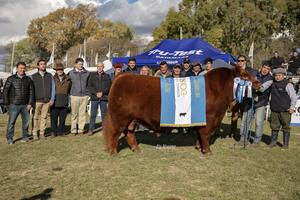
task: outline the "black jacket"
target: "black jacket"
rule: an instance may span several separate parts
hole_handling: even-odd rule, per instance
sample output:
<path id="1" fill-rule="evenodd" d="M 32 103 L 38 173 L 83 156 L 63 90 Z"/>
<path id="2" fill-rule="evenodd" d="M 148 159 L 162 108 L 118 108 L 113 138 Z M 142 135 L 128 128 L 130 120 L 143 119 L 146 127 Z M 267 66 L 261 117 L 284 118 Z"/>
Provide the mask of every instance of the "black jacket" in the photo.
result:
<path id="1" fill-rule="evenodd" d="M 38 102 L 45 102 L 43 103 L 49 102 L 52 96 L 52 88 L 53 82 L 52 84 L 53 79 L 52 75 L 50 73 L 46 72 L 45 72 L 44 76 L 41 76 L 39 72 L 38 72 L 34 74 L 33 73 L 32 78 L 35 90 L 35 100 Z"/>
<path id="2" fill-rule="evenodd" d="M 103 72 L 100 76 L 98 72 L 94 72 L 92 73 L 91 73 L 89 78 L 88 81 L 88 85 L 87 87 L 89 91 L 91 99 L 91 101 L 105 100 L 106 101 L 108 100 L 108 96 L 111 85 L 111 79 L 109 75 Z M 103 92 L 103 96 L 100 98 L 99 98 L 95 95 L 99 92 Z"/>
<path id="3" fill-rule="evenodd" d="M 15 74 L 11 76 L 7 79 L 7 80 L 4 87 L 4 104 L 7 105 L 11 104 L 20 105 L 33 105 L 34 101 L 34 88 L 32 80 L 27 76 L 25 74 L 25 76 L 21 78 Z"/>
<path id="4" fill-rule="evenodd" d="M 134 67 L 132 70 L 129 66 L 122 72 L 125 72 L 135 74 L 139 74 L 139 72 L 137 68 L 138 67 Z"/>
<path id="5" fill-rule="evenodd" d="M 193 70 L 190 70 L 186 72 L 185 77 L 198 76 L 199 76 L 202 71 L 202 70 L 196 75 Z"/>

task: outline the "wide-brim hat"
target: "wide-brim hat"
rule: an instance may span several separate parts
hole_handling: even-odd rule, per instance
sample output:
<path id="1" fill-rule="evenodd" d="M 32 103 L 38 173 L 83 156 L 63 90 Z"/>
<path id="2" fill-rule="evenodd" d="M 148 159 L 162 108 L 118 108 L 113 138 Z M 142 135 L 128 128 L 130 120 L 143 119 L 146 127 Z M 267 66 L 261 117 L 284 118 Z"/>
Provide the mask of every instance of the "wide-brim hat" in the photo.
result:
<path id="1" fill-rule="evenodd" d="M 64 68 L 63 64 L 59 63 L 58 64 L 57 63 L 53 69 L 56 70 L 64 70 Z"/>
<path id="2" fill-rule="evenodd" d="M 274 75 L 279 74 L 287 75 L 286 74 L 286 70 L 283 68 L 277 68 L 272 71 L 272 72 Z"/>

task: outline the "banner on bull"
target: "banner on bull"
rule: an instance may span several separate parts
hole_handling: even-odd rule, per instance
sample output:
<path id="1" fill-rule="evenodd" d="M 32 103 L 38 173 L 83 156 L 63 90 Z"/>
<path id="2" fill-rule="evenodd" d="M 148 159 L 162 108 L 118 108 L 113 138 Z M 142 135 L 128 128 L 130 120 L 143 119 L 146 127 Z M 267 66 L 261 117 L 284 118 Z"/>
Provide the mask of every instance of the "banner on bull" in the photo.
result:
<path id="1" fill-rule="evenodd" d="M 292 115 L 291 120 L 291 124 L 289 125 L 294 126 L 300 126 L 300 97 L 299 95 L 296 103 L 295 110 L 295 111 Z"/>
<path id="2" fill-rule="evenodd" d="M 205 85 L 205 81 L 204 76 L 194 76 L 196 77 L 180 78 L 161 78 L 161 111 L 160 126 L 165 127 L 183 127 L 202 126 L 206 125 L 206 104 Z"/>

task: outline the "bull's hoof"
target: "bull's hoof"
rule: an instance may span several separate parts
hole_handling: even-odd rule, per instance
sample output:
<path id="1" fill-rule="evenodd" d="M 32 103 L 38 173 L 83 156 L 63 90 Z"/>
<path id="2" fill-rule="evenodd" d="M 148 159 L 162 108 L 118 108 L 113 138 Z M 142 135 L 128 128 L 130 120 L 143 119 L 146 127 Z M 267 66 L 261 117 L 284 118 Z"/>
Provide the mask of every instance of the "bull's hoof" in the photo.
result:
<path id="1" fill-rule="evenodd" d="M 132 151 L 135 153 L 140 153 L 141 151 L 139 147 L 134 147 L 136 148 L 132 148 Z"/>
<path id="2" fill-rule="evenodd" d="M 108 153 L 112 156 L 117 154 L 117 149 L 107 149 Z"/>
<path id="3" fill-rule="evenodd" d="M 195 145 L 195 147 L 194 147 L 197 151 L 201 151 L 201 146 L 199 145 Z"/>
<path id="4" fill-rule="evenodd" d="M 205 151 L 204 149 L 202 152 L 202 154 L 205 156 L 211 156 L 212 154 L 213 153 L 209 150 Z"/>

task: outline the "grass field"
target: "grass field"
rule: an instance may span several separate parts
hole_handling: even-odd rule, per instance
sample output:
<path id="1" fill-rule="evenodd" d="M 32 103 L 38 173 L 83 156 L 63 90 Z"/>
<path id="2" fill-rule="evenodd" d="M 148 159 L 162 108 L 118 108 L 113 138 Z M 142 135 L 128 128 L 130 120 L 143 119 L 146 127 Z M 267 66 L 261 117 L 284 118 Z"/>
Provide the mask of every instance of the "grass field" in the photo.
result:
<path id="1" fill-rule="evenodd" d="M 122 149 L 117 156 L 109 156 L 104 150 L 103 136 L 98 132 L 93 136 L 70 136 L 51 138 L 44 141 L 25 143 L 17 142 L 12 146 L 7 145 L 5 137 L 6 115 L 0 115 L 0 199 L 8 200 L 15 199 L 29 199 L 33 200 L 42 199 L 131 199 L 197 200 L 202 199 L 268 199 L 272 200 L 287 199 L 300 199 L 300 128 L 293 128 L 289 150 L 283 150 L 279 147 L 269 149 L 264 143 L 258 148 L 250 148 L 244 149 L 236 147 L 232 138 L 225 137 L 228 130 L 228 118 L 223 121 L 221 136 L 211 146 L 214 155 L 207 157 L 199 154 L 194 148 L 195 139 L 193 135 L 173 133 L 169 135 L 164 135 L 158 138 L 148 133 L 138 132 L 137 136 L 142 149 L 142 153 L 132 153 L 126 146 L 126 142 L 122 139 L 120 145 Z M 20 138 L 20 122 L 18 120 L 15 139 Z M 270 135 L 269 124 L 265 124 L 266 134 Z M 279 137 L 282 141 L 282 133 Z"/>

